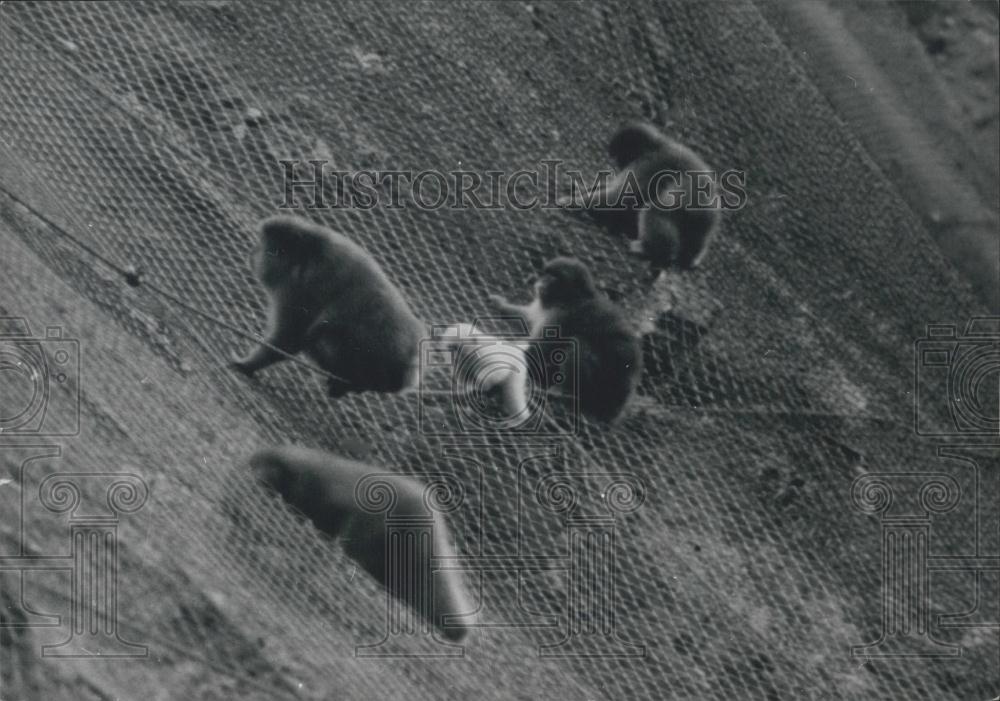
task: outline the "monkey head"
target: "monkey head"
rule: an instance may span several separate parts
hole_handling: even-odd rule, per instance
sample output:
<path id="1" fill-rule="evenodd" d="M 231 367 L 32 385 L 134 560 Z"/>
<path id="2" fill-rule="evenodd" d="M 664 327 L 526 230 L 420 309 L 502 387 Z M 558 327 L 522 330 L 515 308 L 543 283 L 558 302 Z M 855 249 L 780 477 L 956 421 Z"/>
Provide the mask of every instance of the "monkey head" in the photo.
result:
<path id="1" fill-rule="evenodd" d="M 318 230 L 309 226 L 303 226 L 303 220 L 278 215 L 264 220 L 261 224 L 258 243 L 251 253 L 251 266 L 260 281 L 266 286 L 272 286 L 289 281 L 291 268 L 307 265 L 321 256 L 322 236 Z"/>
<path id="2" fill-rule="evenodd" d="M 622 169 L 645 155 L 662 147 L 663 137 L 655 128 L 648 124 L 640 122 L 629 122 L 616 131 L 609 143 L 608 148 L 609 155 L 617 168 Z"/>
<path id="3" fill-rule="evenodd" d="M 266 449 L 254 454 L 249 461 L 252 472 L 258 481 L 285 497 L 289 495 L 296 476 L 288 469 L 282 461 L 278 459 L 279 451 L 272 449 Z"/>
<path id="4" fill-rule="evenodd" d="M 589 270 L 577 258 L 559 257 L 545 263 L 542 274 L 535 285 L 535 291 L 539 301 L 543 307 L 567 307 L 596 296 L 597 290 Z"/>

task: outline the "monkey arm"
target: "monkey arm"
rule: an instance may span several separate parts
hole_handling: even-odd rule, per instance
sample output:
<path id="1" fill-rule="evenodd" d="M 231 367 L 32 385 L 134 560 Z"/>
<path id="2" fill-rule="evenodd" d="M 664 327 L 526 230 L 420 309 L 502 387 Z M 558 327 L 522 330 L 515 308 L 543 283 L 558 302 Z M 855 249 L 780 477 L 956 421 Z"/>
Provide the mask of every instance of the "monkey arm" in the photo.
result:
<path id="1" fill-rule="evenodd" d="M 506 300 L 506 298 L 500 295 L 490 295 L 489 299 L 492 305 L 497 311 L 514 316 L 520 317 L 528 322 L 528 316 L 529 306 L 524 306 L 514 305 Z"/>
<path id="2" fill-rule="evenodd" d="M 274 349 L 263 345 L 258 345 L 248 355 L 241 357 L 234 357 L 230 363 L 230 367 L 250 377 L 258 371 L 273 364 L 282 360 L 284 356 Z"/>
<path id="3" fill-rule="evenodd" d="M 272 299 L 269 315 L 268 328 L 265 334 L 264 342 L 260 344 L 245 356 L 233 358 L 229 366 L 251 377 L 256 372 L 286 358 L 286 354 L 295 354 L 302 350 L 305 342 L 308 326 L 301 307 L 293 307 Z"/>
<path id="4" fill-rule="evenodd" d="M 628 179 L 628 169 L 622 169 L 604 183 L 598 185 L 591 189 L 583 191 L 573 188 L 572 193 L 559 196 L 556 201 L 557 206 L 574 206 L 591 209 L 597 206 L 614 206 L 618 201 Z"/>

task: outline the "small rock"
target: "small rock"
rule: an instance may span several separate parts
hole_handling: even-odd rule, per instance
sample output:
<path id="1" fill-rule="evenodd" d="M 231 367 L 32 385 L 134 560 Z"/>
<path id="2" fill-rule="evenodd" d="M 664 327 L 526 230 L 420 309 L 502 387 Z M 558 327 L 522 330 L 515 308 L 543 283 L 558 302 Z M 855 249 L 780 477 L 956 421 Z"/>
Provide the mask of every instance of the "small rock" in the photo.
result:
<path id="1" fill-rule="evenodd" d="M 247 110 L 245 117 L 245 122 L 248 124 L 256 124 L 262 121 L 264 117 L 264 113 L 259 108 L 252 107 Z"/>

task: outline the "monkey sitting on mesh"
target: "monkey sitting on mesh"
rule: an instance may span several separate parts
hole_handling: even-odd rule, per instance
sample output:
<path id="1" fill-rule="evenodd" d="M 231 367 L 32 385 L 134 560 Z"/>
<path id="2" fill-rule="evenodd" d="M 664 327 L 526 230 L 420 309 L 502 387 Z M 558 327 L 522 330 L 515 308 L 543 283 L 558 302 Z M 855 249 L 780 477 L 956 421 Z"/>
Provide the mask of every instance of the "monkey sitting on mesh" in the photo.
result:
<path id="1" fill-rule="evenodd" d="M 693 150 L 644 123 L 631 123 L 620 128 L 610 140 L 608 151 L 618 171 L 604 186 L 588 193 L 574 192 L 556 199 L 559 206 L 576 205 L 621 222 L 626 230 L 638 236 L 629 246 L 632 252 L 648 260 L 654 271 L 674 267 L 684 270 L 697 267 L 705 255 L 709 242 L 719 227 L 721 218 L 716 184 L 708 164 Z M 622 199 L 637 199 L 637 208 L 621 207 Z"/>
<path id="2" fill-rule="evenodd" d="M 575 359 L 568 353 L 563 364 L 549 369 L 546 374 L 549 378 L 576 371 L 579 406 L 584 414 L 601 421 L 612 422 L 619 418 L 633 392 L 641 373 L 642 354 L 640 341 L 621 310 L 597 290 L 589 270 L 577 259 L 561 257 L 547 261 L 539 280 L 534 285 L 535 297 L 528 306 L 512 305 L 499 295 L 490 296 L 491 301 L 500 311 L 525 318 L 533 341 L 545 340 L 547 328 L 557 328 L 561 337 L 574 339 L 576 347 Z M 577 368 L 567 367 L 569 362 L 577 362 Z"/>
<path id="3" fill-rule="evenodd" d="M 413 478 L 385 473 L 367 464 L 315 450 L 292 446 L 263 449 L 251 457 L 250 464 L 255 476 L 311 521 L 322 532 L 332 538 L 340 538 L 347 554 L 378 581 L 390 594 L 404 602 L 441 632 L 447 639 L 457 642 L 464 638 L 470 626 L 444 617 L 469 616 L 477 609 L 470 601 L 457 571 L 444 569 L 433 572 L 431 558 L 454 558 L 449 531 L 439 511 L 429 509 L 425 486 Z M 430 543 L 422 540 L 427 528 L 431 529 Z M 394 521 L 400 530 L 386 534 Z"/>
<path id="4" fill-rule="evenodd" d="M 259 242 L 251 254 L 251 266 L 269 295 L 268 320 L 265 342 L 243 357 L 234 358 L 231 366 L 248 376 L 285 358 L 283 352 L 291 355 L 304 351 L 322 368 L 335 376 L 327 381 L 331 398 L 362 391 L 395 392 L 415 387 L 418 379 L 418 346 L 425 333 L 424 325 L 411 311 L 405 299 L 376 262 L 364 249 L 340 234 L 302 218 L 276 215 L 261 222 Z"/>

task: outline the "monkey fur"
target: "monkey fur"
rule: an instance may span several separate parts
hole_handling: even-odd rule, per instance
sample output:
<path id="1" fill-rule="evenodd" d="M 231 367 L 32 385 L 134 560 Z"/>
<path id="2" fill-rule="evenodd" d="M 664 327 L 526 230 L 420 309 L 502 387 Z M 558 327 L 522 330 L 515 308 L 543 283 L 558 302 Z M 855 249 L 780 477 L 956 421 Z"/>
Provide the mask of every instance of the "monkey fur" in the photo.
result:
<path id="1" fill-rule="evenodd" d="M 524 415 L 529 410 L 526 385 L 528 371 L 524 354 L 526 349 L 525 345 L 488 335 L 474 333 L 475 326 L 470 324 L 458 324 L 459 340 L 454 344 L 453 350 L 457 352 L 456 367 L 462 369 L 458 378 L 464 385 L 455 389 L 460 391 L 499 392 L 505 417 L 515 417 Z"/>
<path id="2" fill-rule="evenodd" d="M 512 305 L 501 296 L 491 296 L 492 303 L 504 313 L 521 316 L 529 326 L 531 338 L 536 341 L 544 339 L 546 327 L 558 327 L 560 337 L 575 339 L 578 383 L 577 387 L 579 406 L 584 414 L 601 421 L 612 423 L 620 417 L 628 402 L 640 377 L 642 365 L 641 343 L 622 311 L 598 291 L 588 269 L 577 259 L 561 257 L 547 261 L 539 280 L 535 284 L 535 297 L 528 306 Z M 551 369 L 547 374 L 551 376 L 553 370 L 573 371 L 565 366 Z"/>
<path id="3" fill-rule="evenodd" d="M 412 312 L 404 297 L 369 254 L 345 236 L 303 218 L 288 216 L 274 216 L 261 221 L 259 241 L 251 255 L 252 268 L 269 295 L 268 318 L 265 342 L 243 357 L 234 358 L 231 366 L 249 376 L 285 358 L 276 348 L 292 356 L 304 350 L 320 367 L 335 376 L 328 379 L 328 392 L 332 398 L 359 391 L 396 392 L 413 388 L 417 385 L 419 340 L 425 336 L 424 325 Z"/>
<path id="4" fill-rule="evenodd" d="M 683 270 L 695 268 L 702 262 L 710 242 L 720 225 L 721 215 L 718 205 L 717 186 L 707 163 L 689 147 L 665 135 L 647 123 L 630 123 L 619 129 L 610 140 L 608 151 L 618 171 L 603 187 L 584 195 L 578 192 L 560 197 L 556 203 L 562 206 L 573 205 L 592 208 L 596 213 L 623 224 L 626 230 L 635 232 L 637 238 L 630 243 L 630 251 L 649 261 L 651 267 L 657 270 L 673 267 Z M 706 173 L 697 181 L 706 187 L 712 206 L 708 208 L 694 208 L 690 206 L 696 187 L 696 173 Z M 617 208 L 630 194 L 638 199 L 638 208 Z M 651 199 L 655 196 L 658 206 L 651 205 Z M 665 177 L 669 173 L 677 177 Z"/>
<path id="5" fill-rule="evenodd" d="M 469 625 L 445 619 L 454 616 L 467 616 L 475 612 L 457 570 L 442 569 L 433 573 L 430 562 L 424 560 L 414 566 L 414 558 L 429 557 L 454 558 L 449 531 L 440 513 L 427 508 L 424 499 L 425 486 L 413 478 L 389 474 L 370 465 L 316 450 L 293 446 L 266 448 L 251 456 L 250 465 L 257 479 L 280 495 L 285 501 L 304 515 L 323 533 L 342 542 L 346 553 L 371 575 L 392 595 L 426 618 L 448 641 L 459 642 L 467 634 Z M 387 538 L 386 522 L 433 518 L 433 541 L 428 547 L 405 548 L 394 555 Z M 382 486 L 388 485 L 395 502 L 386 510 L 374 513 L 362 508 L 355 490 L 361 480 L 370 476 L 376 477 Z M 430 610 L 421 610 L 421 602 L 430 606 Z M 391 555 L 398 558 L 396 562 L 388 562 Z"/>

